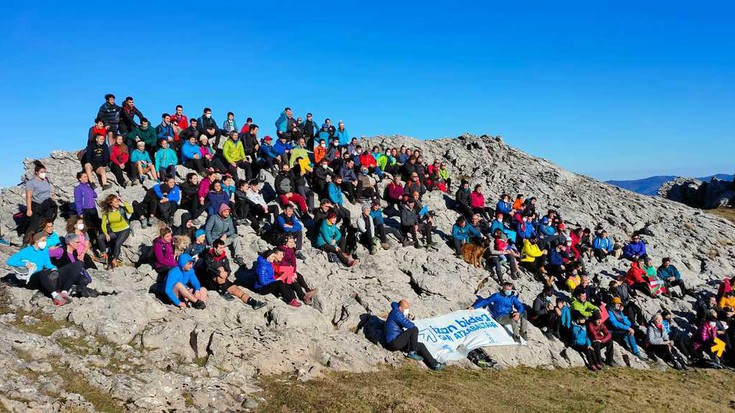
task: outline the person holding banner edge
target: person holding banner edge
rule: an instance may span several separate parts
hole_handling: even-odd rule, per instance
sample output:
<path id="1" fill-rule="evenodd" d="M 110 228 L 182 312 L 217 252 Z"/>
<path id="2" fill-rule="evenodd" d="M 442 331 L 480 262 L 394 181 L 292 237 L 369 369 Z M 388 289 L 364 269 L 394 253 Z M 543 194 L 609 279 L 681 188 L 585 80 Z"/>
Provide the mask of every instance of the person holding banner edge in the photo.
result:
<path id="1" fill-rule="evenodd" d="M 391 302 L 392 309 L 386 320 L 385 331 L 385 339 L 388 349 L 392 351 L 406 351 L 408 358 L 419 361 L 424 361 L 431 370 L 439 371 L 443 369 L 446 365 L 435 360 L 424 344 L 418 342 L 419 330 L 409 318 L 409 302 L 404 299 L 398 302 Z"/>
<path id="2" fill-rule="evenodd" d="M 504 326 L 511 325 L 514 340 L 520 343 L 520 339 L 528 340 L 527 331 L 527 324 L 525 307 L 513 292 L 514 287 L 512 282 L 504 282 L 501 290 L 484 299 L 478 296 L 476 302 L 470 307 L 476 309 L 483 308 L 487 308 L 495 320 Z"/>

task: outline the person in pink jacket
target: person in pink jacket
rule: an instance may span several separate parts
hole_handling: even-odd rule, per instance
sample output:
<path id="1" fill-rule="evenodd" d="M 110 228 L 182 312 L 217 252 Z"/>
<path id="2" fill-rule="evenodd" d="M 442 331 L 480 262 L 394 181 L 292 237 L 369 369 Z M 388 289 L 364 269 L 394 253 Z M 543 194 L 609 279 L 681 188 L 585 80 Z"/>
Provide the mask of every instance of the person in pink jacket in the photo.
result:
<path id="1" fill-rule="evenodd" d="M 470 206 L 473 212 L 481 215 L 486 221 L 490 222 L 491 220 L 488 214 L 487 209 L 485 205 L 485 198 L 482 192 L 482 186 L 478 183 L 470 194 Z"/>
<path id="2" fill-rule="evenodd" d="M 164 274 L 178 265 L 175 258 L 174 252 L 174 248 L 172 243 L 173 237 L 171 229 L 167 227 L 163 227 L 160 231 L 160 236 L 153 241 L 154 269 L 160 274 Z"/>

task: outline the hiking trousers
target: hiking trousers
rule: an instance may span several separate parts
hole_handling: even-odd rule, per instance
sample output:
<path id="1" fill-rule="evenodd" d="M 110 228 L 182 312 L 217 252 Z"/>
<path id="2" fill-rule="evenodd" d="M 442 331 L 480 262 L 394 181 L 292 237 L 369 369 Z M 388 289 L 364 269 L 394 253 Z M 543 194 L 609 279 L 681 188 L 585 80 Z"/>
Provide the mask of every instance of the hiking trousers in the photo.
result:
<path id="1" fill-rule="evenodd" d="M 392 341 L 386 344 L 391 351 L 398 351 L 415 352 L 423 358 L 429 368 L 434 369 L 438 362 L 433 357 L 424 344 L 418 342 L 418 335 L 419 331 L 417 327 L 413 327 L 404 331 Z"/>

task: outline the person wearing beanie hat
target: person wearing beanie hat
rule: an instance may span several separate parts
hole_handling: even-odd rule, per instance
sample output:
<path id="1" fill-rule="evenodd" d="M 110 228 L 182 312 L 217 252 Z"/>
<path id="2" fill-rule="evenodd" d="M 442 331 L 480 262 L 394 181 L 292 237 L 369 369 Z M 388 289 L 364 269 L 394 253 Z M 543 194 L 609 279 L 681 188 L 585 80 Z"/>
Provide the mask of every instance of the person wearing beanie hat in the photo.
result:
<path id="1" fill-rule="evenodd" d="M 630 352 L 637 356 L 640 360 L 645 361 L 647 358 L 640 352 L 635 339 L 635 333 L 638 328 L 624 313 L 624 307 L 620 297 L 613 297 L 610 302 L 611 306 L 608 310 L 608 322 L 610 326 L 610 331 L 613 337 L 621 341 L 622 344 L 627 347 Z"/>
<path id="2" fill-rule="evenodd" d="M 194 233 L 194 240 L 186 249 L 183 253 L 189 254 L 198 263 L 201 254 L 207 249 L 206 234 L 205 229 L 199 228 Z"/>
<path id="3" fill-rule="evenodd" d="M 218 239 L 222 240 L 225 244 L 231 248 L 233 259 L 238 265 L 244 265 L 244 258 L 240 255 L 241 249 L 241 238 L 236 232 L 234 221 L 230 214 L 230 207 L 226 204 L 221 204 L 219 208 L 218 214 L 214 214 L 209 216 L 205 224 L 205 236 L 207 244 L 211 245 L 214 241 Z"/>
<path id="4" fill-rule="evenodd" d="M 604 347 L 605 350 L 605 355 L 604 362 L 610 366 L 614 365 L 613 356 L 613 346 L 612 335 L 604 324 L 599 310 L 593 311 L 587 324 L 587 333 L 592 345 L 596 360 L 602 360 L 601 352 Z M 596 366 L 598 370 L 603 368 L 602 364 L 597 364 Z"/>

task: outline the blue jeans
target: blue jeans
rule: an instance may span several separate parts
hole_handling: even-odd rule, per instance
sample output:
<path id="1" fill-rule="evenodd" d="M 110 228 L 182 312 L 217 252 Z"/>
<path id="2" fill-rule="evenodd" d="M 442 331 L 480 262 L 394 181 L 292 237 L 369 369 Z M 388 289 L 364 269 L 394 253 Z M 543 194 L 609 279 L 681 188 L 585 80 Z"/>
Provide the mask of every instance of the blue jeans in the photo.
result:
<path id="1" fill-rule="evenodd" d="M 639 350 L 633 334 L 630 334 L 626 331 L 619 330 L 617 331 L 612 331 L 611 333 L 615 338 L 623 341 L 632 353 L 637 355 L 639 354 Z"/>

